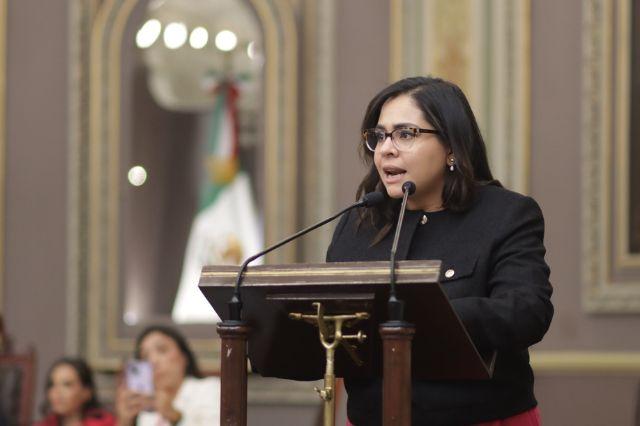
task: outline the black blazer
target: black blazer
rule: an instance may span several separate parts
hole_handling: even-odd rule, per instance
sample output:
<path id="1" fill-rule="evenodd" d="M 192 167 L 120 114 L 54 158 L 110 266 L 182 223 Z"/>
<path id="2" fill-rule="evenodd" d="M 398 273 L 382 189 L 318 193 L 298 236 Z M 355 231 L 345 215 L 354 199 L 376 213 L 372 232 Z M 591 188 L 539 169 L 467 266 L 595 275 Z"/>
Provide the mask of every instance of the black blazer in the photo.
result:
<path id="1" fill-rule="evenodd" d="M 396 259 L 442 259 L 442 287 L 473 341 L 480 351 L 498 350 L 493 378 L 486 381 L 463 381 L 449 382 L 415 381 L 413 385 L 413 424 L 466 424 L 508 417 L 534 407 L 536 403 L 533 393 L 533 375 L 529 364 L 528 347 L 541 340 L 548 328 L 553 314 L 553 307 L 550 301 L 552 290 L 549 280 L 549 269 L 544 259 L 544 220 L 540 209 L 533 199 L 496 186 L 479 186 L 471 209 L 461 213 L 446 211 L 431 213 L 407 211 L 397 252 Z M 370 246 L 378 229 L 359 223 L 357 211 L 343 217 L 337 227 L 327 254 L 327 261 L 355 261 L 388 260 L 393 236 L 393 230 L 378 244 Z M 356 425 L 380 424 L 381 387 L 379 379 L 369 380 L 346 379 L 345 383 L 349 395 L 348 410 L 349 419 Z"/>

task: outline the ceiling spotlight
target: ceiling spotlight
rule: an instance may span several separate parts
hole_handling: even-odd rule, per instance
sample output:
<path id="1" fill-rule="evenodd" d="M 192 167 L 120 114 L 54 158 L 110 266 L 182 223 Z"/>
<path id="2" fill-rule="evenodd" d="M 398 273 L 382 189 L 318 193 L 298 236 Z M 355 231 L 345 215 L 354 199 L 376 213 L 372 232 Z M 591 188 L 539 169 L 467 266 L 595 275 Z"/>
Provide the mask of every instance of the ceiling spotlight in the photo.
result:
<path id="1" fill-rule="evenodd" d="M 256 51 L 255 42 L 253 41 L 247 44 L 247 54 L 249 58 L 253 60 L 254 59 L 256 55 Z"/>
<path id="2" fill-rule="evenodd" d="M 149 47 L 155 43 L 160 34 L 161 30 L 161 23 L 156 19 L 150 19 L 144 23 L 144 24 L 138 31 L 136 35 L 136 44 L 139 48 L 144 49 Z"/>
<path id="3" fill-rule="evenodd" d="M 123 321 L 128 325 L 133 326 L 137 324 L 139 319 L 137 313 L 132 311 L 129 311 L 124 313 L 123 317 Z"/>
<path id="4" fill-rule="evenodd" d="M 196 27 L 191 33 L 189 38 L 189 42 L 192 48 L 197 49 L 201 49 L 206 46 L 209 37 L 208 32 L 205 28 L 201 27 Z"/>
<path id="5" fill-rule="evenodd" d="M 137 187 L 143 185 L 146 181 L 147 177 L 147 173 L 144 167 L 138 165 L 131 168 L 128 173 L 128 179 L 130 184 Z"/>
<path id="6" fill-rule="evenodd" d="M 218 32 L 215 38 L 215 46 L 220 50 L 226 52 L 232 51 L 236 47 L 237 43 L 237 36 L 232 31 L 226 30 Z"/>
<path id="7" fill-rule="evenodd" d="M 176 22 L 172 22 L 166 26 L 163 36 L 164 42 L 166 47 L 170 49 L 175 49 L 179 48 L 186 42 L 187 38 L 187 31 L 186 26 L 182 23 Z"/>

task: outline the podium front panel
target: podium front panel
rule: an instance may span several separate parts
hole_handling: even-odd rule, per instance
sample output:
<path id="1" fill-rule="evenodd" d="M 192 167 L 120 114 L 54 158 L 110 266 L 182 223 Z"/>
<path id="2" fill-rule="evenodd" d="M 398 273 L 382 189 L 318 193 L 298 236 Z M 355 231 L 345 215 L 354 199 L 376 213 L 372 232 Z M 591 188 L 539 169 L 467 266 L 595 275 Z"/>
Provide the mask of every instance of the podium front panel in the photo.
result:
<path id="1" fill-rule="evenodd" d="M 325 352 L 319 341 L 318 328 L 305 322 L 289 319 L 289 312 L 316 313 L 313 302 L 322 302 L 328 315 L 368 312 L 370 317 L 357 323 L 353 329 L 344 329 L 345 334 L 356 333 L 359 329 L 368 336 L 364 343 L 357 343 L 357 352 L 364 364 L 360 367 L 356 366 L 343 348 L 336 350 L 336 376 L 365 378 L 382 375 L 381 344 L 377 325 L 387 320 L 387 302 L 389 294 L 389 262 L 345 262 L 341 263 L 276 265 L 251 267 L 246 271 L 241 290 L 243 318 L 251 328 L 248 346 L 248 354 L 253 370 L 266 377 L 276 377 L 295 380 L 318 380 L 324 376 Z M 397 269 L 397 297 L 405 302 L 405 319 L 416 327 L 412 350 L 412 373 L 415 378 L 435 380 L 468 379 L 487 379 L 491 372 L 473 344 L 439 284 L 440 261 L 399 261 Z M 204 267 L 200 283 L 200 289 L 221 318 L 228 318 L 227 304 L 232 295 L 238 268 L 230 266 Z"/>

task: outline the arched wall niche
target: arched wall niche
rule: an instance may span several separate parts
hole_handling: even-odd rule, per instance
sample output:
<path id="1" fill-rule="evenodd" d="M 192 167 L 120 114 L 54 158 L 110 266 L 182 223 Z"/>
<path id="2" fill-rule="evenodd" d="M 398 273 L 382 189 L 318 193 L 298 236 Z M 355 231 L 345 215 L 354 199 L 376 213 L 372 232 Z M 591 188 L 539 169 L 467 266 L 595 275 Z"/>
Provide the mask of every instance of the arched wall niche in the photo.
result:
<path id="1" fill-rule="evenodd" d="M 78 324 L 77 319 L 86 317 L 86 322 L 75 326 L 78 338 L 70 340 L 69 347 L 82 351 L 98 369 L 119 369 L 122 359 L 131 354 L 134 336 L 145 326 L 145 320 L 131 326 L 123 321 L 123 286 L 122 282 L 123 242 L 122 227 L 124 212 L 122 205 L 122 152 L 129 148 L 122 144 L 123 110 L 132 110 L 123 106 L 123 55 L 124 37 L 146 0 L 106 0 L 99 2 L 77 2 L 73 10 L 76 34 L 81 36 L 74 47 L 77 56 L 87 58 L 79 63 L 77 94 L 71 108 L 76 112 L 71 139 L 76 141 L 75 162 L 70 172 L 76 208 L 70 220 L 76 237 L 69 268 L 73 273 L 69 283 L 69 297 L 78 309 L 69 315 L 69 324 Z M 266 243 L 273 242 L 294 231 L 298 222 L 298 144 L 298 53 L 300 49 L 295 6 L 288 2 L 273 0 L 246 0 L 244 5 L 249 7 L 259 22 L 265 60 L 262 72 L 261 134 L 263 163 L 260 167 L 263 199 L 264 237 Z M 213 325 L 194 324 L 179 326 L 189 337 L 194 348 L 208 369 L 217 369 L 220 346 Z M 274 264 L 296 261 L 296 246 L 292 245 L 274 254 L 268 261 Z M 170 318 L 153 318 L 153 323 L 170 322 Z"/>

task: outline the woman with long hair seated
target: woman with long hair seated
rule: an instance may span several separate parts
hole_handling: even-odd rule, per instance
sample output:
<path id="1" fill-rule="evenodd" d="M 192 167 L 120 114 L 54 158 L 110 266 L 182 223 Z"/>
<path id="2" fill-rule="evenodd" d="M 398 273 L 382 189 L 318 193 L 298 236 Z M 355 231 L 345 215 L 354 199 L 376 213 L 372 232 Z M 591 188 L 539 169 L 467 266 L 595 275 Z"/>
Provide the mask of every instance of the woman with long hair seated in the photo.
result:
<path id="1" fill-rule="evenodd" d="M 218 377 L 203 377 L 198 367 L 195 357 L 186 340 L 178 331 L 170 327 L 155 325 L 144 330 L 137 339 L 134 358 L 149 362 L 153 373 L 153 382 L 150 394 L 128 388 L 126 382 L 117 389 L 116 408 L 119 425 L 124 426 L 138 425 L 163 426 L 180 424 L 182 426 L 219 425 L 220 382 Z"/>
<path id="2" fill-rule="evenodd" d="M 53 363 L 49 370 L 45 387 L 46 393 L 46 399 L 43 409 L 44 419 L 36 423 L 36 426 L 111 426 L 116 424 L 114 416 L 102 408 L 98 399 L 91 369 L 85 361 L 79 358 L 64 357 Z"/>

